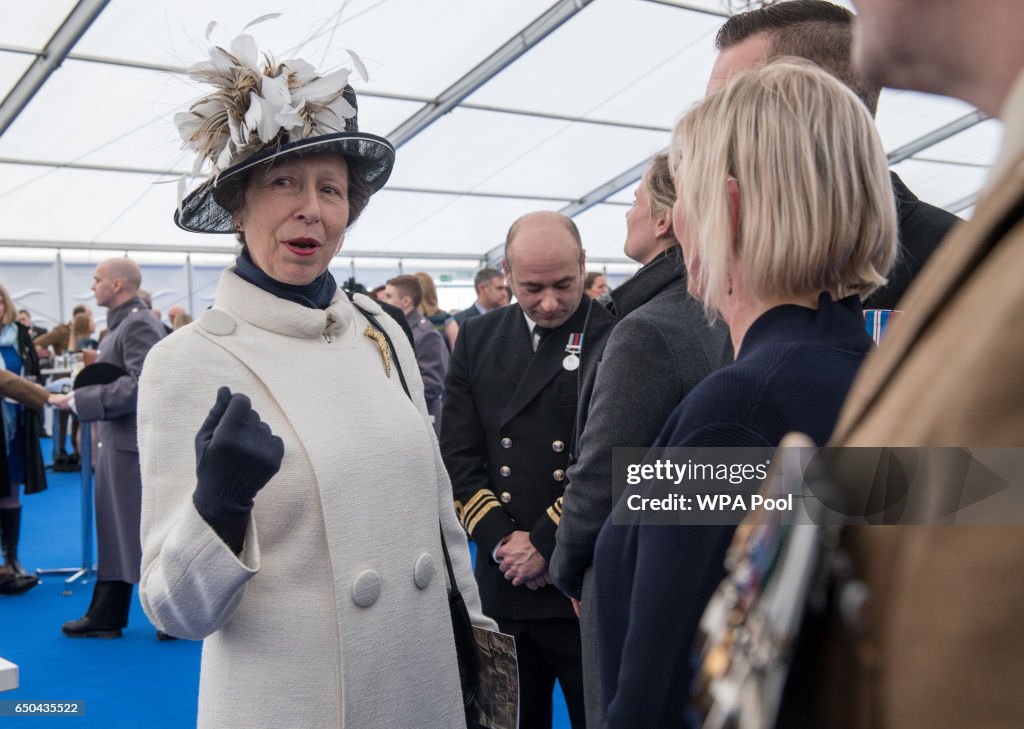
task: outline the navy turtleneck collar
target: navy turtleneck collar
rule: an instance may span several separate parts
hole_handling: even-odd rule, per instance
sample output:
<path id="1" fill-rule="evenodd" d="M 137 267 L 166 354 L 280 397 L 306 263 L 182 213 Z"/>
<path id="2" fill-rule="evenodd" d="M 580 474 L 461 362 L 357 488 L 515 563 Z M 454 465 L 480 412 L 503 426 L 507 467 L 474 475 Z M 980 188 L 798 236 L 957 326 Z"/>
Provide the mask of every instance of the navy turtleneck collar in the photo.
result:
<path id="1" fill-rule="evenodd" d="M 835 301 L 828 292 L 821 292 L 818 297 L 818 308 L 814 309 L 795 304 L 785 304 L 774 307 L 761 314 L 750 326 L 743 339 L 738 360 L 750 357 L 763 346 L 782 343 L 793 344 L 808 342 L 866 351 L 874 344 L 865 327 L 862 307 L 859 297 L 854 294 Z"/>
<path id="2" fill-rule="evenodd" d="M 281 282 L 271 277 L 256 265 L 249 254 L 247 248 L 243 248 L 236 261 L 235 273 L 241 278 L 251 284 L 280 298 L 299 304 L 308 308 L 324 309 L 329 306 L 338 287 L 335 280 L 329 271 L 326 271 L 311 282 L 304 285 L 294 285 Z"/>

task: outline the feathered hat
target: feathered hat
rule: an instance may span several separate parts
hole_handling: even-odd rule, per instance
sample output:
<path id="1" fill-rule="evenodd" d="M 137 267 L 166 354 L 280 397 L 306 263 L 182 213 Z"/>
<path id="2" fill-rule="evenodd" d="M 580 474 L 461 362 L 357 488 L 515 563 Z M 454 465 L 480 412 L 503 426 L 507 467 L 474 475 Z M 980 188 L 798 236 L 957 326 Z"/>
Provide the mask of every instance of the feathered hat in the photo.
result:
<path id="1" fill-rule="evenodd" d="M 174 222 L 184 230 L 205 233 L 232 233 L 236 231 L 232 214 L 218 203 L 218 194 L 232 178 L 256 166 L 296 152 L 331 152 L 346 156 L 351 172 L 360 176 L 374 193 L 384 186 L 393 168 L 395 150 L 387 139 L 358 131 L 356 94 L 347 81 L 352 70 L 345 68 L 323 75 L 301 58 L 276 63 L 267 52 L 261 56 L 253 36 L 244 34 L 233 39 L 228 50 L 218 46 L 211 46 L 209 60 L 192 66 L 187 73 L 190 79 L 211 85 L 215 89 L 192 104 L 188 111 L 176 114 L 174 120 L 186 148 L 198 154 L 191 175 L 196 178 L 207 160 L 213 164 L 208 180 L 182 200 L 185 182 L 183 178 Z M 349 51 L 354 66 L 365 80 L 365 67 L 356 55 Z M 271 15 L 260 18 L 245 27 L 276 16 Z M 207 40 L 215 26 L 213 22 L 207 27 Z"/>

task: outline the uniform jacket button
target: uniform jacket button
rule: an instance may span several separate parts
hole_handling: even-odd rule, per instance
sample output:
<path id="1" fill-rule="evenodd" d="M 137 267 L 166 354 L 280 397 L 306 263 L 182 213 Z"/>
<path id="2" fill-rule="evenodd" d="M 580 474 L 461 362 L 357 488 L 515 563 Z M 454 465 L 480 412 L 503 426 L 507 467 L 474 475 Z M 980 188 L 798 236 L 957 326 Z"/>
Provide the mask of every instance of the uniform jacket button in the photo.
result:
<path id="1" fill-rule="evenodd" d="M 553 473 L 553 477 L 555 481 L 562 482 L 565 478 L 565 471 L 561 469 L 556 469 Z"/>
<path id="2" fill-rule="evenodd" d="M 512 447 L 512 440 L 507 437 L 503 437 L 500 442 L 502 448 L 508 449 Z"/>
<path id="3" fill-rule="evenodd" d="M 103 447 L 103 443 L 101 442 L 97 442 L 97 446 L 98 448 L 102 448 Z"/>
<path id="4" fill-rule="evenodd" d="M 414 566 L 414 582 L 417 587 L 422 590 L 428 587 L 435 573 L 435 567 L 433 557 L 428 553 L 423 553 L 417 559 Z"/>
<path id="5" fill-rule="evenodd" d="M 506 466 L 500 466 L 499 473 L 504 477 L 508 477 L 511 475 L 511 471 L 510 467 Z"/>
<path id="6" fill-rule="evenodd" d="M 379 574 L 373 570 L 364 570 L 355 579 L 352 586 L 352 598 L 356 605 L 364 608 L 369 607 L 375 603 L 380 596 L 381 588 L 381 579 Z"/>
<path id="7" fill-rule="evenodd" d="M 552 444 L 552 450 L 557 453 L 563 452 L 565 447 L 564 442 L 559 440 L 555 440 Z"/>
<path id="8" fill-rule="evenodd" d="M 507 491 L 501 493 L 500 497 L 501 503 L 507 504 L 511 502 L 512 498 L 511 494 Z"/>

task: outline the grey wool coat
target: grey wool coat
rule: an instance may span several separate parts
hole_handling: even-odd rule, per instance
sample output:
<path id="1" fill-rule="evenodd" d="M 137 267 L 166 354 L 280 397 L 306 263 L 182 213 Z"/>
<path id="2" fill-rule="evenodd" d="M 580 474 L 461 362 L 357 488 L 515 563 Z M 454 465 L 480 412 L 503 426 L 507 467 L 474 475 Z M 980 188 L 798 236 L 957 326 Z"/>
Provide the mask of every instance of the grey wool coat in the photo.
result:
<path id="1" fill-rule="evenodd" d="M 98 580 L 118 580 L 137 584 L 140 578 L 141 550 L 140 543 L 141 481 L 136 420 L 138 385 L 144 362 L 152 347 L 167 334 L 142 299 L 134 298 L 108 312 L 108 333 L 101 342 L 96 361 L 115 365 L 127 373 L 111 383 L 75 389 L 75 404 L 79 418 L 84 422 L 94 422 L 96 527 L 98 551 Z"/>
<path id="2" fill-rule="evenodd" d="M 723 361 L 723 352 L 728 352 L 727 329 L 720 324 L 710 328 L 701 305 L 688 294 L 686 274 L 678 245 L 672 247 L 644 266 L 635 276 L 612 292 L 612 307 L 619 319 L 605 343 L 603 353 L 590 359 L 591 366 L 583 373 L 574 445 L 554 551 L 549 568 L 556 585 L 568 595 L 582 599 L 581 624 L 588 726 L 600 726 L 599 677 L 596 652 L 596 617 L 593 596 L 592 568 L 594 549 L 601 528 L 612 509 L 612 448 L 617 447 L 648 447 L 653 443 L 670 413 L 692 388 Z"/>
<path id="3" fill-rule="evenodd" d="M 327 309 L 311 309 L 277 298 L 227 271 L 220 277 L 215 306 L 190 326 L 175 332 L 153 350 L 142 378 L 139 423 L 143 476 L 143 572 L 140 594 L 145 612 L 165 633 L 203 641 L 198 724 L 200 728 L 464 729 L 465 725 L 441 540 L 442 527 L 457 580 L 475 625 L 495 629 L 494 622 L 482 616 L 465 535 L 456 519 L 450 485 L 423 400 L 423 385 L 413 352 L 399 325 L 364 295 L 354 296 L 355 305 L 339 290 Z M 241 553 L 236 556 L 197 512 L 191 499 L 196 484 L 194 439 L 222 384 L 247 395 L 261 418 L 285 444 L 281 470 L 256 494 Z M 391 358 L 389 376 L 363 310 L 373 314 L 392 341 L 411 394 L 406 396 Z"/>

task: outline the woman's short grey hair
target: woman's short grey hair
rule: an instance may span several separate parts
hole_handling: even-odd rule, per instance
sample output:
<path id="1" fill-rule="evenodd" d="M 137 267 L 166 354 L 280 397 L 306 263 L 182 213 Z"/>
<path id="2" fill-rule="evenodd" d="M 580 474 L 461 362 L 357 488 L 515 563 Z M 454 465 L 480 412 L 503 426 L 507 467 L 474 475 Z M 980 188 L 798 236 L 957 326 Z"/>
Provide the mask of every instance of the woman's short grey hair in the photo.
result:
<path id="1" fill-rule="evenodd" d="M 650 208 L 652 216 L 662 212 L 671 212 L 676 199 L 676 192 L 668 155 L 663 152 L 654 157 L 643 179 L 650 197 Z"/>
<path id="2" fill-rule="evenodd" d="M 252 168 L 218 185 L 213 195 L 217 203 L 234 216 L 243 208 L 246 191 L 250 182 L 256 174 L 270 168 L 277 160 L 273 160 L 265 166 Z M 348 189 L 349 215 L 346 228 L 350 228 L 357 220 L 366 207 L 373 192 L 372 188 L 362 177 L 355 173 L 356 169 L 351 160 L 346 158 L 348 173 Z M 298 151 L 287 156 L 288 158 L 305 157 L 323 153 Z M 237 231 L 236 239 L 244 246 L 245 242 L 244 231 Z"/>
<path id="3" fill-rule="evenodd" d="M 729 296 L 731 266 L 737 263 L 747 290 L 760 301 L 786 299 L 827 291 L 838 298 L 857 293 L 862 299 L 884 283 L 897 254 L 897 222 L 895 202 L 885 154 L 869 112 L 848 87 L 807 61 L 785 58 L 754 71 L 738 74 L 719 92 L 699 103 L 676 124 L 669 153 L 687 229 L 676 235 L 689 237 L 695 290 L 713 320 Z M 734 231 L 728 189 L 729 175 L 739 181 L 738 229 Z"/>

